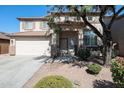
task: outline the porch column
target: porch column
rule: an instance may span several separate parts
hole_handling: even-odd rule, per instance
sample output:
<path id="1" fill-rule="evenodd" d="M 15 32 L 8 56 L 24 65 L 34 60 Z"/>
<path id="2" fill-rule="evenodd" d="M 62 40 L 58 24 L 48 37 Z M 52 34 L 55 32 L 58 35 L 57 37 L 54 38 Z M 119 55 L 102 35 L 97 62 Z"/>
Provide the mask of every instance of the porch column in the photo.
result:
<path id="1" fill-rule="evenodd" d="M 78 42 L 78 47 L 82 47 L 83 45 L 83 29 L 80 29 L 78 34 L 79 44 Z"/>
<path id="2" fill-rule="evenodd" d="M 10 56 L 14 56 L 16 52 L 15 48 L 16 44 L 15 39 L 10 39 L 10 41 L 9 52 Z"/>
<path id="3" fill-rule="evenodd" d="M 56 34 L 56 51 L 58 57 L 59 54 L 59 34 L 60 33 Z"/>
<path id="4" fill-rule="evenodd" d="M 51 56 L 58 56 L 59 48 L 59 34 L 53 33 L 52 34 L 52 38 L 51 42 L 52 40 L 51 51 Z"/>

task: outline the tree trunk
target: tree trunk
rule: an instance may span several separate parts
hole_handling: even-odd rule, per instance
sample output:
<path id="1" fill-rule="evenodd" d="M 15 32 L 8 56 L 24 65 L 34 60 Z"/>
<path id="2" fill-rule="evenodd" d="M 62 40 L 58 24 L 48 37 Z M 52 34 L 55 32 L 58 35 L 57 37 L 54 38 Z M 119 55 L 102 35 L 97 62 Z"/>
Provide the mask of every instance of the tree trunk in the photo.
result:
<path id="1" fill-rule="evenodd" d="M 103 62 L 104 60 L 103 65 L 108 66 L 109 66 L 112 58 L 112 43 L 110 41 L 108 45 L 106 42 L 103 46 Z"/>

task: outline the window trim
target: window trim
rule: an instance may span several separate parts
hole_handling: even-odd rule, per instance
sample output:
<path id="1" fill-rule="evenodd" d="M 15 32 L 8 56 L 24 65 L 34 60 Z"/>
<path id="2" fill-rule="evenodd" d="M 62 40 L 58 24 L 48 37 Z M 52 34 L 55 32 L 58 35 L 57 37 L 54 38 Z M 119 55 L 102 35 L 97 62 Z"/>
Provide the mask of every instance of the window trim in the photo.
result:
<path id="1" fill-rule="evenodd" d="M 48 28 L 48 24 L 47 23 L 49 22 L 45 21 L 41 21 L 43 22 L 40 22 L 40 29 L 47 29 Z M 44 27 L 43 24 L 44 23 L 46 22 L 47 26 Z"/>
<path id="2" fill-rule="evenodd" d="M 88 16 L 87 19 L 89 21 L 93 21 L 93 17 L 92 16 Z M 91 19 L 90 20 L 90 18 L 91 18 Z"/>
<path id="3" fill-rule="evenodd" d="M 90 38 L 90 42 L 89 40 L 90 44 L 86 44 L 84 39 L 85 39 L 85 35 L 86 36 L 84 33 L 86 32 L 90 32 L 90 31 L 94 32 L 91 30 L 87 30 L 89 29 L 85 30 L 84 29 L 83 36 L 84 37 L 83 39 L 84 45 L 88 47 L 89 46 L 93 47 L 91 46 L 97 46 L 98 45 L 97 40 L 97 35 L 94 36 L 95 44 L 92 44 L 91 41 L 91 36 Z"/>
<path id="4" fill-rule="evenodd" d="M 59 17 L 55 17 L 55 21 L 58 22 L 62 21 L 61 20 L 61 18 Z"/>
<path id="5" fill-rule="evenodd" d="M 69 16 L 65 16 L 65 22 L 69 21 Z"/>

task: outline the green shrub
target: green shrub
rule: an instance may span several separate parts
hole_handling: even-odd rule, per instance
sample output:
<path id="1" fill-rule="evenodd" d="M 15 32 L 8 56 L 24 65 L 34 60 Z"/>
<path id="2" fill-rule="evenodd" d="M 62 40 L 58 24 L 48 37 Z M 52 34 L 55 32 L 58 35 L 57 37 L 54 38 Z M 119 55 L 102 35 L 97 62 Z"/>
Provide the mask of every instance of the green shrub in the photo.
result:
<path id="1" fill-rule="evenodd" d="M 118 57 L 114 58 L 116 59 L 112 59 L 111 63 L 112 62 L 111 70 L 112 74 L 112 76 L 113 80 L 118 87 L 123 87 L 124 89 L 124 58 Z"/>
<path id="2" fill-rule="evenodd" d="M 37 88 L 72 88 L 72 84 L 71 81 L 70 81 L 62 76 L 54 75 L 56 76 L 49 76 L 45 77 L 38 82 L 34 87 Z"/>
<path id="3" fill-rule="evenodd" d="M 94 74 L 98 74 L 101 70 L 102 69 L 100 65 L 96 64 L 90 64 L 87 66 L 88 68 L 89 73 Z"/>
<path id="4" fill-rule="evenodd" d="M 83 60 L 87 60 L 88 57 L 90 57 L 90 50 L 86 49 L 80 49 L 79 48 L 78 53 L 77 55 Z"/>

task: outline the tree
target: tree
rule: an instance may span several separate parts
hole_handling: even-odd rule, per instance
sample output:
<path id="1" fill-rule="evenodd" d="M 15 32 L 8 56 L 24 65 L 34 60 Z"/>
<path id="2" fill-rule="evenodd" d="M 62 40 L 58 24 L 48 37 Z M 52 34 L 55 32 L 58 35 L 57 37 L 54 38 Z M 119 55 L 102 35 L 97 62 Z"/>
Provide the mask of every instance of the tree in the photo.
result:
<path id="1" fill-rule="evenodd" d="M 90 6 L 86 5 L 67 5 L 61 6 L 63 5 L 60 5 L 56 6 L 51 6 L 51 9 L 52 11 L 60 13 L 61 12 L 72 12 L 76 16 L 82 18 L 84 23 L 85 23 L 85 25 L 89 26 L 98 37 L 100 37 L 101 40 L 103 44 L 103 61 L 104 59 L 103 65 L 108 65 L 111 59 L 112 51 L 113 41 L 111 33 L 112 33 L 112 25 L 118 16 L 122 13 L 123 13 L 122 11 L 124 10 L 124 6 L 121 6 L 121 8 L 117 10 L 116 8 L 117 8 L 116 6 L 112 5 L 94 5 Z M 94 26 L 87 20 L 87 14 L 90 12 L 95 12 L 93 13 L 99 12 L 99 23 L 101 24 L 103 32 L 103 34 Z M 50 17 L 50 23 L 51 21 L 52 20 L 52 24 L 49 25 L 53 28 L 54 28 L 55 31 L 57 31 L 61 30 L 59 26 L 57 26 L 53 20 Z M 109 16 L 110 18 L 110 20 L 108 24 L 107 25 L 104 21 L 104 17 L 106 16 Z M 53 16 L 52 18 L 54 18 Z"/>

